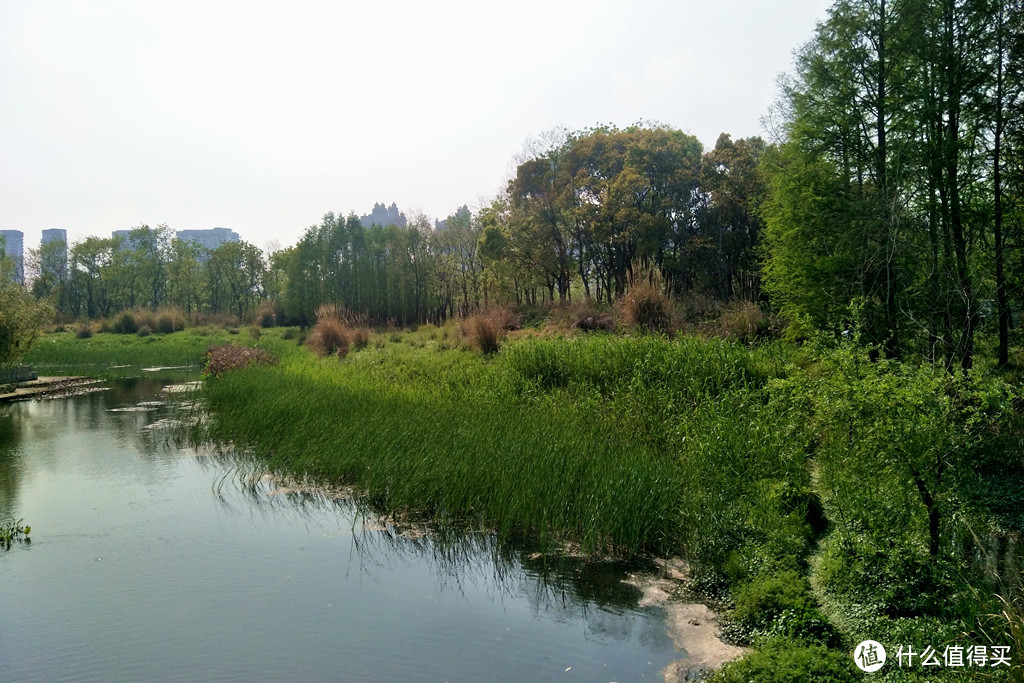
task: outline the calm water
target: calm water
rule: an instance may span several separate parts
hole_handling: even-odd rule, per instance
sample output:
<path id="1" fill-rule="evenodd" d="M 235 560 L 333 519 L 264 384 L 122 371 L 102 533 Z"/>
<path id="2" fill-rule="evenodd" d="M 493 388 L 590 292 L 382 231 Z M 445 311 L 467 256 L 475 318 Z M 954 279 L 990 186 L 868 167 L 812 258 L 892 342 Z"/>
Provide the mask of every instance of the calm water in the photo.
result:
<path id="1" fill-rule="evenodd" d="M 105 390 L 58 400 L 43 400 L 0 406 L 0 516 L 18 516 L 32 526 L 32 542 L 0 553 L 0 680 L 261 680 L 446 681 L 521 680 L 608 681 L 659 680 L 662 667 L 686 655 L 669 640 L 660 608 L 637 608 L 640 591 L 622 583 L 625 566 L 581 564 L 547 572 L 528 550 L 496 547 L 495 539 L 482 535 L 443 539 L 400 534 L 392 527 L 360 516 L 349 504 L 298 494 L 279 494 L 266 479 L 251 486 L 223 458 L 176 445 L 166 424 L 186 414 L 187 394 L 164 391 L 170 381 L 148 378 L 105 383 Z"/>

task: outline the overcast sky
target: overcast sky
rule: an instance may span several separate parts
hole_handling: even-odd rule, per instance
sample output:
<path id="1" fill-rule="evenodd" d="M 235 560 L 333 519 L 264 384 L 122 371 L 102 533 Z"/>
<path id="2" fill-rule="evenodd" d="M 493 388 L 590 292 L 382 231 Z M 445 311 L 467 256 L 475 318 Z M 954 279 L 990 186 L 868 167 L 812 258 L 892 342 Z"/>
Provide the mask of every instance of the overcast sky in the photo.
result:
<path id="1" fill-rule="evenodd" d="M 823 0 L 584 1 L 452 2 L 150 2 L 0 0 L 0 229 L 23 230 L 26 249 L 37 247 L 42 228 L 65 227 L 71 242 L 144 223 L 182 229 L 227 226 L 258 246 L 292 244 L 326 212 L 368 214 L 375 202 L 396 203 L 404 211 L 441 219 L 463 204 L 476 207 L 502 189 L 525 142 L 557 126 L 579 129 L 603 122 L 623 126 L 649 119 L 688 131 L 710 148 L 721 131 L 739 137 L 764 134 L 759 121 L 777 95 L 776 76 L 792 69 L 792 52 L 808 40 L 830 3 Z"/>

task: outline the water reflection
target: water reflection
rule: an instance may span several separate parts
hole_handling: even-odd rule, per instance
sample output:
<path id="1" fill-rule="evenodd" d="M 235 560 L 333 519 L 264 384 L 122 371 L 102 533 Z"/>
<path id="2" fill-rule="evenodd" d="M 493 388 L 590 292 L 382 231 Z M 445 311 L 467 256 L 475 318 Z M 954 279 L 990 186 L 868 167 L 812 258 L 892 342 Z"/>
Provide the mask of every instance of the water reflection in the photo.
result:
<path id="1" fill-rule="evenodd" d="M 487 531 L 471 531 L 432 524 L 428 521 L 400 520 L 381 516 L 350 491 L 332 492 L 282 479 L 259 471 L 246 456 L 230 451 L 216 451 L 200 461 L 216 476 L 213 487 L 223 508 L 235 513 L 246 508 L 276 519 L 290 518 L 308 523 L 328 515 L 344 521 L 351 533 L 351 551 L 346 575 L 356 572 L 371 577 L 376 570 L 393 571 L 398 564 L 429 566 L 437 577 L 437 589 L 466 595 L 468 591 L 486 593 L 492 601 L 525 600 L 535 618 L 542 616 L 560 623 L 586 622 L 590 637 L 625 642 L 635 639 L 657 652 L 671 652 L 675 649 L 661 619 L 637 619 L 638 613 L 659 614 L 659 608 L 639 606 L 642 590 L 623 580 L 627 575 L 658 574 L 660 570 L 652 561 L 595 560 L 573 555 L 543 554 L 520 539 L 502 539 Z"/>
<path id="2" fill-rule="evenodd" d="M 652 677 L 680 655 L 667 637 L 664 617 L 657 608 L 638 606 L 639 590 L 622 583 L 625 573 L 649 569 L 640 565 L 589 562 L 573 557 L 545 559 L 520 539 L 500 540 L 492 534 L 438 527 L 411 519 L 383 518 L 349 491 L 310 487 L 266 475 L 243 456 L 181 441 L 202 410 L 188 391 L 170 390 L 171 377 L 107 383 L 107 390 L 53 401 L 37 400 L 12 405 L 0 415 L 0 505 L 33 525 L 33 544 L 0 556 L 4 582 L 19 589 L 0 593 L 0 659 L 10 680 L 282 679 L 421 680 L 550 679 L 567 671 L 586 680 L 631 680 Z"/>
<path id="3" fill-rule="evenodd" d="M 17 500 L 21 475 L 21 457 L 19 448 L 20 440 L 20 423 L 6 408 L 0 407 L 0 518 L 8 516 L 17 506 Z"/>

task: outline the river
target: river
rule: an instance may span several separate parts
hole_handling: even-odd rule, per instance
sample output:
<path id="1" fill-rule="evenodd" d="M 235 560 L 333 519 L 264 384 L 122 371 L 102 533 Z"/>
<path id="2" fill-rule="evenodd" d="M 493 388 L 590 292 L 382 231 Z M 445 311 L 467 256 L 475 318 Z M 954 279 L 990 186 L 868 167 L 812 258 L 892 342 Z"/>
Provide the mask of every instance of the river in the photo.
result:
<path id="1" fill-rule="evenodd" d="M 0 677 L 3 681 L 238 680 L 449 681 L 520 680 L 599 681 L 661 680 L 661 669 L 687 655 L 669 638 L 663 607 L 640 605 L 641 591 L 623 580 L 651 568 L 565 559 L 553 567 L 529 549 L 503 544 L 488 534 L 425 533 L 374 518 L 349 500 L 286 489 L 268 477 L 253 477 L 213 450 L 178 443 L 176 424 L 196 412 L 179 378 L 146 376 L 103 382 L 78 395 L 0 405 L 0 515 L 21 518 L 32 527 L 31 540 L 0 552 Z"/>

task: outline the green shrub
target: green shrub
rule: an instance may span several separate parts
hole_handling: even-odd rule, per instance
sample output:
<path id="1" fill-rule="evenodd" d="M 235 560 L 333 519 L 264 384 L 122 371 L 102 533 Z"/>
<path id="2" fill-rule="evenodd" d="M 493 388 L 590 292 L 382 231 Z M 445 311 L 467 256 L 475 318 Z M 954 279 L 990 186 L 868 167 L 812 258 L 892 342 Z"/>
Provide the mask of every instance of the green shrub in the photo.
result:
<path id="1" fill-rule="evenodd" d="M 76 337 L 80 339 L 87 339 L 93 337 L 93 332 L 90 324 L 83 324 L 77 332 Z"/>
<path id="2" fill-rule="evenodd" d="M 138 337 L 149 337 L 152 333 L 152 329 L 147 325 L 142 325 L 137 332 Z"/>
<path id="3" fill-rule="evenodd" d="M 775 574 L 763 574 L 741 587 L 736 594 L 735 618 L 742 624 L 753 628 L 764 629 L 787 609 L 801 613 L 813 608 L 809 582 L 795 570 L 788 570 Z"/>
<path id="4" fill-rule="evenodd" d="M 715 683 L 842 683 L 856 680 L 852 655 L 844 651 L 830 649 L 821 645 L 810 645 L 783 638 L 773 638 L 743 658 L 726 664 L 712 676 L 711 681 Z"/>
<path id="5" fill-rule="evenodd" d="M 839 647 L 841 643 L 841 638 L 837 630 L 817 608 L 799 608 L 797 609 L 785 609 L 775 617 L 765 632 L 769 637 L 780 636 L 812 644 L 818 644 L 830 647 Z"/>
<path id="6" fill-rule="evenodd" d="M 824 590 L 843 601 L 876 604 L 880 611 L 892 617 L 906 617 L 945 614 L 947 610 L 957 605 L 952 599 L 936 600 L 935 595 L 953 596 L 960 583 L 957 568 L 944 559 L 930 557 L 918 546 L 910 545 L 894 537 L 888 551 L 874 549 L 872 544 L 861 536 L 844 542 L 838 537 L 828 537 L 815 564 L 816 576 Z"/>

